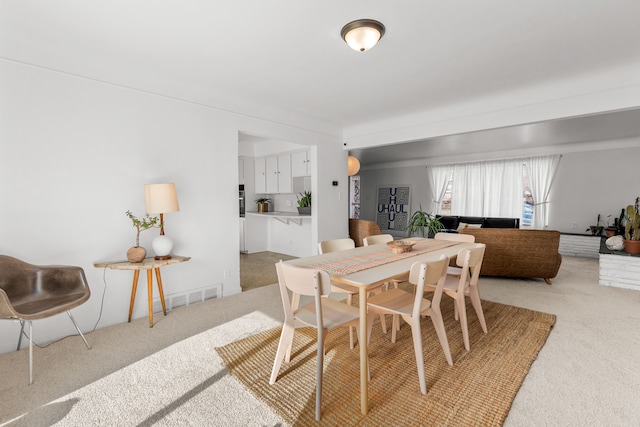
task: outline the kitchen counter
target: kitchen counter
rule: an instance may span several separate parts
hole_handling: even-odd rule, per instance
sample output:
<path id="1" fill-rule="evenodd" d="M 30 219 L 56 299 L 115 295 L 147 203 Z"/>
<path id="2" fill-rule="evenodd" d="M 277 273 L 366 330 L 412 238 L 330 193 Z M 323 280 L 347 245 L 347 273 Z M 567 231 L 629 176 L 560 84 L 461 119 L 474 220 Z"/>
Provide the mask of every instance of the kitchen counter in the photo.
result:
<path id="1" fill-rule="evenodd" d="M 281 211 L 269 212 L 254 212 L 245 212 L 245 230 L 246 250 L 248 254 L 264 251 L 269 251 L 299 257 L 314 255 L 315 246 L 311 244 L 312 236 L 312 215 L 301 215 L 296 212 L 285 212 Z"/>
<path id="2" fill-rule="evenodd" d="M 311 215 L 301 215 L 296 212 L 246 212 L 245 215 L 253 215 L 257 216 L 270 217 L 296 219 L 300 218 L 301 219 L 307 218 L 311 219 Z"/>

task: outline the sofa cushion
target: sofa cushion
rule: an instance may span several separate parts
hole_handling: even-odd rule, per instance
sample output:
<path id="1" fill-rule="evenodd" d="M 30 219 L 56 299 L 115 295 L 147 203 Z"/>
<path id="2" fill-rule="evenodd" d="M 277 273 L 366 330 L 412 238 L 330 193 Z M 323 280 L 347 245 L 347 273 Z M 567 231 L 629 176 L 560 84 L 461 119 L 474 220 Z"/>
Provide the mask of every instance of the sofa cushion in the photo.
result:
<path id="1" fill-rule="evenodd" d="M 519 218 L 488 218 L 490 217 L 484 219 L 483 228 L 519 228 Z"/>

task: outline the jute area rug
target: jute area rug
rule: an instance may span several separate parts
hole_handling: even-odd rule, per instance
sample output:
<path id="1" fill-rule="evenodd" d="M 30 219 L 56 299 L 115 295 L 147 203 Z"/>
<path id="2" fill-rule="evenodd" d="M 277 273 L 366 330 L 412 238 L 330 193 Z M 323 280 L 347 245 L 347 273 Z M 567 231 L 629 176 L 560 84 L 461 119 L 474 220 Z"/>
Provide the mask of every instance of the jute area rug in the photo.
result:
<path id="1" fill-rule="evenodd" d="M 555 322 L 553 315 L 487 301 L 482 303 L 489 332 L 485 335 L 469 302 L 467 307 L 471 352 L 464 349 L 460 325 L 454 318 L 452 300 L 444 299 L 442 305 L 445 326 L 454 363 L 452 367 L 447 364 L 430 319 L 425 317 L 421 322 L 427 387 L 427 396 L 420 393 L 410 328 L 404 321 L 395 344 L 390 343 L 390 332 L 383 334 L 377 316 L 374 324 L 370 345 L 369 413 L 364 417 L 360 412 L 359 348 L 349 349 L 348 328 L 340 328 L 329 333 L 327 338 L 322 400 L 322 417 L 320 425 L 467 426 L 499 426 L 504 422 L 516 394 Z M 315 424 L 315 401 L 316 331 L 310 328 L 296 330 L 290 364 L 284 362 L 275 385 L 268 384 L 281 329 L 275 328 L 232 343 L 216 349 L 229 371 L 257 397 L 290 424 L 305 426 Z M 386 316 L 389 327 L 391 317 Z"/>

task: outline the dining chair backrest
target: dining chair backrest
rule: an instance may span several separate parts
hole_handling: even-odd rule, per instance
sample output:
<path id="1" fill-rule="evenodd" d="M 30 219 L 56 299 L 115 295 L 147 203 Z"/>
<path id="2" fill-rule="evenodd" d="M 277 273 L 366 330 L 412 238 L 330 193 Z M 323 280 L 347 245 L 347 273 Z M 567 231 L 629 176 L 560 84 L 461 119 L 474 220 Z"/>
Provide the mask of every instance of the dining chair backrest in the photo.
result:
<path id="1" fill-rule="evenodd" d="M 475 244 L 475 247 L 470 249 L 468 248 L 460 250 L 457 258 L 456 263 L 461 269 L 461 274 L 459 288 L 461 291 L 460 287 L 464 288 L 467 282 L 472 286 L 477 285 L 480 271 L 486 247 L 484 243 Z"/>
<path id="2" fill-rule="evenodd" d="M 368 236 L 363 238 L 363 245 L 366 246 L 375 244 L 386 243 L 394 240 L 393 236 L 390 234 L 379 234 L 381 235 L 376 235 Z"/>
<path id="3" fill-rule="evenodd" d="M 329 295 L 331 288 L 329 275 L 325 271 L 307 268 L 299 267 L 287 264 L 280 260 L 276 265 L 279 286 L 285 314 L 285 318 L 292 320 L 299 301 L 299 296 L 314 296 L 318 305 L 321 297 Z M 317 307 L 318 311 L 318 318 L 321 318 L 321 308 Z M 288 291 L 292 291 L 292 300 L 290 300 Z"/>
<path id="4" fill-rule="evenodd" d="M 439 240 L 445 240 L 463 242 L 471 243 L 475 243 L 475 236 L 468 234 L 451 233 L 443 232 L 439 232 L 434 235 L 434 239 Z"/>
<path id="5" fill-rule="evenodd" d="M 416 285 L 415 299 L 413 308 L 412 317 L 421 315 L 420 314 L 425 284 L 432 285 L 437 284 L 431 303 L 431 308 L 435 307 L 439 309 L 441 299 L 444 287 L 444 283 L 446 279 L 447 267 L 450 259 L 443 254 L 438 261 L 425 263 L 417 262 L 412 265 L 409 276 L 409 282 Z"/>
<path id="6" fill-rule="evenodd" d="M 344 238 L 342 239 L 336 239 L 323 241 L 318 244 L 319 252 L 321 254 L 351 249 L 355 248 L 355 243 L 353 239 L 349 238 Z"/>

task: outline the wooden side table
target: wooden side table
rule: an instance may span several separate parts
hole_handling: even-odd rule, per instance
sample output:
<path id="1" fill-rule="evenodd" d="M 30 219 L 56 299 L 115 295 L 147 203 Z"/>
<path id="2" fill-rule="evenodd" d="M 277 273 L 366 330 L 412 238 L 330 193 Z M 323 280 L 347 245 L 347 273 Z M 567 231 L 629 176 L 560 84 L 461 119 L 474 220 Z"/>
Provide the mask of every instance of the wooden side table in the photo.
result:
<path id="1" fill-rule="evenodd" d="M 169 265 L 181 263 L 190 260 L 190 257 L 184 257 L 176 255 L 171 255 L 171 258 L 166 260 L 157 260 L 152 257 L 144 259 L 141 263 L 133 263 L 126 261 L 107 262 L 95 263 L 93 267 L 100 268 L 108 268 L 118 270 L 133 270 L 134 272 L 128 320 L 130 323 L 134 304 L 140 270 L 147 270 L 149 318 L 150 327 L 153 327 L 153 313 L 152 270 L 155 271 L 159 293 L 164 315 L 166 315 L 166 308 L 160 270 L 161 267 Z"/>

